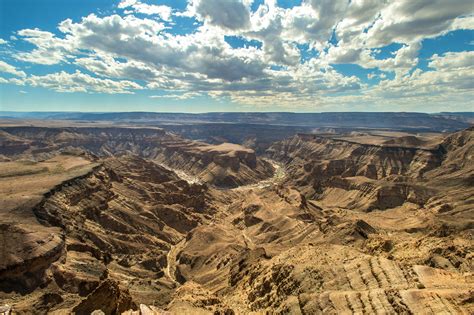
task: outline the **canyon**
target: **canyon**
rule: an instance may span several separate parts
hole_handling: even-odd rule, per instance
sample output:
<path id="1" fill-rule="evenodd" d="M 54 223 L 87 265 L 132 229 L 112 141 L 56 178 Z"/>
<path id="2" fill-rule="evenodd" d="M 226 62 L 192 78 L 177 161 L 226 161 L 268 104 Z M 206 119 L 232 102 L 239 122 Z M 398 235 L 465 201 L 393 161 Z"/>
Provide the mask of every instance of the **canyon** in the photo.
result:
<path id="1" fill-rule="evenodd" d="M 427 128 L 403 130 L 351 126 L 347 128 L 324 126 L 318 129 L 300 122 L 295 126 L 270 125 L 244 126 L 237 122 L 226 128 L 219 124 L 201 125 L 182 124 L 160 125 L 149 123 L 102 121 L 85 116 L 70 118 L 76 120 L 7 120 L 0 123 L 0 256 L 0 307 L 21 314 L 338 314 L 344 313 L 470 314 L 474 312 L 473 244 L 474 218 L 474 128 L 465 121 L 437 117 L 445 123 L 438 132 L 425 115 Z M 286 116 L 274 114 L 265 117 L 285 122 Z M 276 131 L 270 134 L 260 132 L 269 128 Z M 227 135 L 239 129 L 233 138 Z M 224 115 L 212 119 L 226 120 Z"/>

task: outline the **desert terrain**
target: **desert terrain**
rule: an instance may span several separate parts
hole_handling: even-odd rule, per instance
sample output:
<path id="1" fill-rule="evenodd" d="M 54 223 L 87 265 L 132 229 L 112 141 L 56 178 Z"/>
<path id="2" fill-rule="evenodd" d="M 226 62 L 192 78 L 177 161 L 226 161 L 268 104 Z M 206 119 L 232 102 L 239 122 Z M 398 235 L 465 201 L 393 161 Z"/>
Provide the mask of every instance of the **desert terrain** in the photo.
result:
<path id="1" fill-rule="evenodd" d="M 27 314 L 443 314 L 474 314 L 474 129 L 469 120 L 447 115 L 387 115 L 384 123 L 360 114 L 345 126 L 341 122 L 346 116 L 309 117 L 304 120 L 280 113 L 261 115 L 164 115 L 159 118 L 137 114 L 92 114 L 16 119 L 5 117 L 0 122 L 0 313 Z"/>

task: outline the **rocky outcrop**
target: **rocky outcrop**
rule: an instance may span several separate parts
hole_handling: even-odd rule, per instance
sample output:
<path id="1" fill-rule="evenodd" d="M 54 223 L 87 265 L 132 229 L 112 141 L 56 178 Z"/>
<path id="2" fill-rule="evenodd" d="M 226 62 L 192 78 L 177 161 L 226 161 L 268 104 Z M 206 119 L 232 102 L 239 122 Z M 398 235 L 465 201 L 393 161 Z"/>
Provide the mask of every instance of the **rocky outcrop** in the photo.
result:
<path id="1" fill-rule="evenodd" d="M 276 143 L 266 152 L 273 158 L 286 163 L 289 172 L 295 174 L 291 181 L 301 188 L 308 197 L 313 198 L 328 199 L 328 203 L 355 209 L 368 210 L 393 208 L 401 205 L 405 202 L 411 202 L 422 205 L 432 196 L 433 192 L 425 187 L 414 184 L 418 181 L 424 181 L 428 172 L 440 166 L 443 160 L 445 149 L 441 146 L 433 150 L 398 146 L 394 147 L 364 144 L 312 135 L 299 135 L 284 141 Z M 339 194 L 339 189 L 348 192 Z"/>
<path id="2" fill-rule="evenodd" d="M 313 135 L 298 135 L 292 138 L 274 144 L 267 152 L 272 158 L 288 163 L 300 162 L 305 168 L 305 172 L 310 172 L 315 176 L 340 176 L 344 177 L 363 176 L 374 179 L 382 179 L 392 175 L 402 175 L 417 178 L 423 177 L 424 173 L 440 165 L 444 151 L 440 148 L 433 150 L 399 147 L 392 147 L 363 144 Z"/>
<path id="3" fill-rule="evenodd" d="M 436 269 L 418 266 L 406 267 L 387 259 L 364 255 L 340 246 L 326 245 L 314 248 L 310 246 L 302 246 L 291 250 L 272 260 L 270 264 L 253 266 L 242 282 L 242 288 L 246 293 L 247 302 L 254 311 L 270 310 L 283 313 L 313 314 L 320 313 L 378 313 L 419 313 L 423 308 L 456 310 L 461 313 L 469 312 L 473 304 L 467 301 L 470 285 L 466 277 Z M 339 254 L 344 249 L 344 255 Z"/>
<path id="4" fill-rule="evenodd" d="M 107 315 L 119 314 L 131 309 L 137 310 L 137 306 L 133 301 L 128 290 L 119 287 L 117 282 L 110 280 L 105 280 L 91 293 L 72 310 L 76 314 L 90 314 L 98 309 Z"/>
<path id="5" fill-rule="evenodd" d="M 228 143 L 213 145 L 196 141 L 187 140 L 158 128 L 54 128 L 32 127 L 10 127 L 0 130 L 5 138 L 20 139 L 28 139 L 19 147 L 10 145 L 11 141 L 5 144 L 8 148 L 0 152 L 18 157 L 24 156 L 47 157 L 48 153 L 60 150 L 69 150 L 73 148 L 80 148 L 101 157 L 129 154 L 137 155 L 188 173 L 197 177 L 200 181 L 221 187 L 236 187 L 242 185 L 254 183 L 269 177 L 273 174 L 273 167 L 265 161 L 257 158 L 254 151 L 239 145 Z"/>
<path id="6" fill-rule="evenodd" d="M 251 184 L 272 176 L 274 170 L 271 164 L 261 159 L 257 159 L 254 151 L 239 145 L 227 143 L 223 143 L 219 145 L 210 145 L 205 143 L 184 141 L 180 139 L 174 139 L 169 141 L 164 142 L 162 148 L 158 148 L 147 153 L 149 157 L 172 168 L 184 171 L 194 175 L 203 182 L 212 184 L 221 187 L 230 188 L 248 184 Z"/>
<path id="7" fill-rule="evenodd" d="M 12 155 L 19 154 L 29 149 L 32 143 L 32 141 L 10 134 L 4 131 L 0 130 L 0 152 L 2 152 L 2 155 Z"/>
<path id="8" fill-rule="evenodd" d="M 0 251 L 5 260 L 0 260 L 0 300 L 13 312 L 100 314 L 227 314 L 272 313 L 295 314 L 343 313 L 473 313 L 472 246 L 472 129 L 448 136 L 436 149 L 405 148 L 399 143 L 381 145 L 363 144 L 324 136 L 303 135 L 275 144 L 268 153 L 284 163 L 287 170 L 273 180 L 234 189 L 221 189 L 229 183 L 239 184 L 256 179 L 261 165 L 252 150 L 229 144 L 213 146 L 199 142 L 183 140 L 169 134 L 154 135 L 145 131 L 130 132 L 92 128 L 89 136 L 105 140 L 92 146 L 83 129 L 52 134 L 56 143 L 29 146 L 28 161 L 12 154 L 0 164 Z M 186 180 L 179 171 L 185 170 L 222 188 Z"/>
<path id="9" fill-rule="evenodd" d="M 401 206 L 406 202 L 424 206 L 435 193 L 435 190 L 412 183 L 402 182 L 388 182 L 357 178 L 344 178 L 339 176 L 335 176 L 322 181 L 316 181 L 310 189 L 305 191 L 313 191 L 320 192 L 310 196 L 324 199 L 327 205 L 342 206 L 349 209 L 367 211 L 371 211 L 376 209 L 383 210 Z"/>
<path id="10" fill-rule="evenodd" d="M 0 290 L 6 292 L 12 292 L 12 291 L 24 293 L 30 292 L 48 281 L 46 271 L 50 268 L 51 264 L 59 259 L 64 254 L 65 246 L 64 238 L 57 229 L 38 229 L 34 226 L 6 224 L 0 223 L 0 237 L 1 251 L 0 255 L 2 258 L 0 262 Z"/>
<path id="11" fill-rule="evenodd" d="M 88 176 L 96 170 L 97 165 L 80 157 L 64 156 L 59 156 L 53 160 L 43 163 L 36 163 L 31 161 L 9 162 L 6 168 L 1 169 L 0 184 L 1 203 L 0 222 L 0 241 L 1 245 L 0 276 L 0 290 L 4 292 L 28 292 L 46 284 L 51 280 L 48 273 L 52 264 L 64 256 L 66 249 L 65 235 L 60 228 L 39 224 L 38 219 L 34 214 L 33 210 L 43 205 L 51 195 L 73 182 L 77 178 L 83 178 Z M 70 165 L 75 165 L 74 169 L 64 170 Z"/>
<path id="12" fill-rule="evenodd" d="M 201 222 L 205 214 L 213 211 L 206 207 L 205 187 L 196 186 L 192 187 L 177 178 L 172 172 L 137 157 L 124 157 L 118 160 L 113 158 L 104 161 L 103 165 L 87 177 L 75 179 L 48 197 L 42 205 L 33 210 L 43 223 L 60 227 L 64 230 L 68 239 L 78 240 L 67 246 L 70 251 L 88 253 L 93 265 L 96 259 L 108 265 L 112 259 L 122 266 L 133 266 L 145 273 L 159 277 L 164 264 L 159 259 L 165 255 L 170 245 Z M 55 274 L 67 272 L 70 264 L 67 259 L 64 264 L 58 265 Z M 97 282 L 103 275 L 99 271 L 95 276 Z M 68 279 L 59 281 L 64 283 L 73 281 Z M 89 267 L 90 274 L 96 267 Z M 62 285 L 72 287 L 70 283 Z M 62 277 L 58 274 L 57 279 Z"/>
<path id="13" fill-rule="evenodd" d="M 163 270 L 166 266 L 166 255 L 168 250 L 191 230 L 206 220 L 215 210 L 209 202 L 208 187 L 201 185 L 191 185 L 177 177 L 174 173 L 151 162 L 135 156 L 103 159 L 100 164 L 87 162 L 82 157 L 62 156 L 36 164 L 47 165 L 58 172 L 54 176 L 48 173 L 35 173 L 31 175 L 8 175 L 24 182 L 12 191 L 2 185 L 7 179 L 0 183 L 0 188 L 15 196 L 23 193 L 33 185 L 38 186 L 38 196 L 19 208 L 11 208 L 9 217 L 0 214 L 1 226 L 2 259 L 0 265 L 0 296 L 14 292 L 25 294 L 46 287 L 69 295 L 66 304 L 74 301 L 74 297 L 88 297 L 77 309 L 78 313 L 96 309 L 102 299 L 112 302 L 102 311 L 115 314 L 113 305 L 123 297 L 113 282 L 128 286 L 131 295 L 151 304 L 170 288 L 170 279 L 166 278 Z M 153 287 L 145 286 L 150 278 L 160 282 Z M 61 302 L 44 309 L 66 307 Z M 73 166 L 80 163 L 88 163 L 83 170 Z M 127 302 L 120 310 L 126 311 L 131 305 Z M 46 179 L 51 186 L 40 186 Z M 131 282 L 124 280 L 135 278 L 139 280 Z M 42 303 L 40 300 L 29 303 Z"/>
<path id="14" fill-rule="evenodd" d="M 235 313 L 218 295 L 211 292 L 204 287 L 192 281 L 189 281 L 179 288 L 176 291 L 168 307 L 170 313 L 175 314 L 205 314 L 203 313 L 226 315 L 235 315 Z"/>

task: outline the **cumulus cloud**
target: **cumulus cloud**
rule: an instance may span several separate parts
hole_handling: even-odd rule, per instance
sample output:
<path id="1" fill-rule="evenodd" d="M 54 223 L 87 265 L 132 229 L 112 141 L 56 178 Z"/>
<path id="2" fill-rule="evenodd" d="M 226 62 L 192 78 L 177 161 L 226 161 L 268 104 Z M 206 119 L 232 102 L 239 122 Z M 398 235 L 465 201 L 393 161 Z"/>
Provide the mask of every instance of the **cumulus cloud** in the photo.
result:
<path id="1" fill-rule="evenodd" d="M 447 53 L 430 57 L 428 71 L 419 69 L 419 54 L 423 47 L 423 39 L 444 35 L 454 30 L 474 28 L 472 1 L 459 0 L 447 1 L 440 0 L 400 1 L 376 0 L 306 0 L 290 8 L 281 8 L 276 0 L 265 0 L 255 8 L 252 0 L 189 0 L 185 12 L 179 12 L 167 6 L 147 3 L 143 0 L 121 0 L 118 5 L 120 14 L 101 16 L 91 14 L 79 20 L 66 19 L 58 25 L 59 32 L 54 33 L 38 29 L 19 30 L 16 34 L 20 39 L 34 45 L 34 49 L 12 53 L 18 61 L 47 65 L 64 64 L 82 69 L 73 73 L 61 72 L 38 76 L 27 76 L 23 71 L 7 69 L 18 78 L 6 79 L 9 83 L 40 86 L 62 92 L 71 91 L 110 93 L 129 93 L 143 88 L 160 91 L 153 98 L 187 99 L 205 94 L 215 98 L 225 98 L 240 104 L 268 106 L 324 106 L 344 102 L 355 106 L 356 102 L 371 103 L 382 102 L 384 97 L 394 99 L 407 97 L 425 99 L 430 93 L 441 101 L 441 91 L 461 94 L 472 89 L 472 52 Z M 354 75 L 344 75 L 335 70 L 335 64 L 355 64 L 369 70 L 359 77 Z M 190 23 L 198 21 L 189 31 L 180 32 L 176 15 Z M 227 39 L 225 35 L 245 41 L 257 40 L 262 46 L 240 45 Z M 395 42 L 399 48 L 383 58 L 377 52 Z"/>
<path id="2" fill-rule="evenodd" d="M 24 71 L 17 70 L 16 67 L 13 66 L 3 61 L 0 61 L 0 72 L 7 73 L 11 74 L 18 77 L 26 77 L 26 75 Z"/>
<path id="3" fill-rule="evenodd" d="M 154 68 L 146 65 L 145 63 L 134 61 L 130 61 L 120 62 L 110 55 L 104 54 L 79 58 L 75 59 L 75 64 L 91 72 L 104 77 L 126 79 L 150 81 L 159 76 L 161 73 Z"/>
<path id="4" fill-rule="evenodd" d="M 138 18 L 131 16 L 121 17 L 117 15 L 101 18 L 91 14 L 79 23 L 73 23 L 70 19 L 60 23 L 60 29 L 67 34 L 67 39 L 75 43 L 75 47 L 115 57 L 120 57 L 143 64 L 158 71 L 171 72 L 185 71 L 191 73 L 199 73 L 210 79 L 220 79 L 230 81 L 235 81 L 247 77 L 257 77 L 262 75 L 262 71 L 265 66 L 258 56 L 258 52 L 253 47 L 232 50 L 221 34 L 202 26 L 196 33 L 184 36 L 170 36 L 161 33 L 163 25 L 152 20 Z M 85 60 L 79 60 L 84 64 Z"/>
<path id="5" fill-rule="evenodd" d="M 23 40 L 36 46 L 36 48 L 29 52 L 22 52 L 17 54 L 15 58 L 22 61 L 39 64 L 50 65 L 56 64 L 65 61 L 69 52 L 74 52 L 74 46 L 72 42 L 68 40 L 57 38 L 53 33 L 36 29 L 25 29 L 18 31 L 18 35 L 21 36 Z"/>
<path id="6" fill-rule="evenodd" d="M 172 16 L 172 10 L 169 6 L 163 5 L 152 5 L 141 2 L 137 0 L 123 0 L 119 3 L 118 8 L 125 9 L 130 8 L 134 10 L 130 12 L 134 12 L 149 15 L 157 15 L 162 19 L 166 21 L 170 21 Z"/>
<path id="7" fill-rule="evenodd" d="M 329 48 L 327 53 L 322 55 L 323 60 L 332 64 L 349 64 L 347 63 L 357 64 L 364 68 L 369 69 L 377 68 L 380 70 L 390 72 L 394 72 L 397 76 L 405 74 L 418 65 L 418 53 L 421 48 L 421 42 L 414 42 L 407 45 L 404 45 L 395 52 L 393 57 L 382 59 L 377 59 L 374 55 L 374 51 L 366 48 L 352 49 L 345 49 L 344 47 L 336 46 L 332 46 Z"/>
<path id="8" fill-rule="evenodd" d="M 112 94 L 131 94 L 135 90 L 142 89 L 142 87 L 136 83 L 128 80 L 116 81 L 105 79 L 96 78 L 77 70 L 73 73 L 68 73 L 64 71 L 40 76 L 32 75 L 20 80 L 9 80 L 9 83 L 20 85 L 28 85 L 34 87 L 43 87 L 51 89 L 58 92 L 92 92 Z"/>
<path id="9" fill-rule="evenodd" d="M 385 80 L 381 82 L 379 86 L 376 87 L 369 93 L 382 98 L 424 97 L 431 97 L 435 98 L 438 96 L 449 98 L 450 97 L 464 95 L 468 97 L 472 104 L 472 91 L 474 88 L 474 52 L 452 52 L 439 56 L 434 54 L 429 65 L 435 70 L 429 71 L 423 71 L 419 69 L 414 70 L 412 74 L 407 76 L 395 78 L 394 80 Z"/>
<path id="10" fill-rule="evenodd" d="M 467 26 L 457 24 L 460 19 L 465 16 L 473 13 L 474 7 L 471 0 L 455 0 L 451 1 L 437 0 L 419 0 L 417 1 L 405 0 L 391 2 L 381 10 L 379 19 L 377 19 L 367 33 L 367 42 L 370 47 L 378 47 L 387 45 L 393 42 L 403 43 L 407 43 L 420 40 L 424 38 L 435 37 L 454 29 Z M 474 27 L 471 23 L 470 29 Z"/>
<path id="11" fill-rule="evenodd" d="M 247 29 L 250 25 L 250 10 L 249 8 L 250 2 L 245 3 L 244 1 L 236 0 L 191 0 L 188 6 L 188 14 L 195 15 L 201 20 L 213 25 L 232 30 Z"/>
<path id="12" fill-rule="evenodd" d="M 343 18 L 341 20 L 336 26 L 335 33 L 340 40 L 345 43 L 349 43 L 353 38 L 358 36 L 366 29 L 373 25 L 375 21 L 380 18 L 381 10 L 387 5 L 388 1 L 384 0 L 354 0 L 349 3 Z"/>
<path id="13" fill-rule="evenodd" d="M 184 100 L 200 96 L 202 96 L 202 93 L 194 92 L 183 92 L 185 93 L 177 94 L 171 94 L 157 95 L 153 95 L 149 98 L 156 99 L 162 98 L 167 99 Z"/>
<path id="14" fill-rule="evenodd" d="M 429 66 L 438 70 L 444 69 L 457 70 L 464 68 L 474 68 L 474 51 L 466 51 L 462 52 L 450 52 L 443 54 L 445 55 L 440 56 L 436 54 L 432 56 Z"/>
<path id="15" fill-rule="evenodd" d="M 123 0 L 118 4 L 118 8 L 124 9 L 125 8 L 132 6 L 138 2 L 137 0 Z"/>
<path id="16" fill-rule="evenodd" d="M 318 42 L 322 42 L 327 40 L 331 37 L 333 30 L 342 19 L 349 5 L 349 1 L 345 0 L 311 0 L 307 1 L 314 12 L 317 19 L 308 21 L 304 20 L 292 26 L 301 32 L 304 32 L 308 41 L 315 40 Z"/>
<path id="17" fill-rule="evenodd" d="M 364 0 L 351 1 L 342 20 L 337 25 L 335 30 L 338 40 L 337 45 L 329 44 L 329 53 L 325 55 L 328 62 L 341 63 L 355 63 L 367 68 L 379 67 L 386 71 L 395 71 L 399 73 L 405 73 L 417 64 L 416 58 L 423 39 L 436 37 L 458 29 L 474 28 L 473 23 L 468 26 L 474 12 L 474 8 L 471 1 L 460 0 L 452 1 L 437 1 L 425 0 L 417 1 L 403 0 L 390 2 L 386 1 Z M 388 58 L 383 61 L 378 61 L 372 58 L 372 49 L 386 46 L 393 43 L 405 44 L 396 54 L 395 58 Z"/>

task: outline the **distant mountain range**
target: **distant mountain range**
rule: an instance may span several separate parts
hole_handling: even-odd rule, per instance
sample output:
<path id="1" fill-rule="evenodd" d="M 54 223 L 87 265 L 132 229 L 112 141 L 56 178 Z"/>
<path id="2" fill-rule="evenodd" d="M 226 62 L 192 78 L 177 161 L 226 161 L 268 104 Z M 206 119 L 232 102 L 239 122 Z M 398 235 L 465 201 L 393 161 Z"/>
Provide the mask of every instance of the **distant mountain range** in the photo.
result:
<path id="1" fill-rule="evenodd" d="M 268 112 L 218 112 L 194 114 L 188 113 L 127 112 L 103 113 L 59 112 L 0 112 L 0 118 L 29 119 L 43 119 L 89 121 L 132 122 L 136 124 L 156 125 L 179 124 L 191 125 L 196 124 L 222 123 L 229 124 L 247 124 L 291 126 L 318 128 L 387 128 L 399 130 L 447 131 L 454 131 L 469 127 L 474 121 L 474 112 L 446 112 L 429 114 L 425 113 L 399 112 L 336 112 L 314 113 Z"/>

